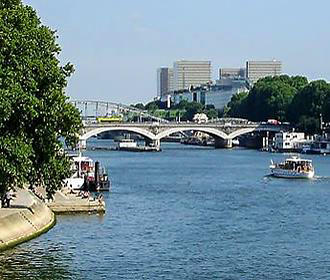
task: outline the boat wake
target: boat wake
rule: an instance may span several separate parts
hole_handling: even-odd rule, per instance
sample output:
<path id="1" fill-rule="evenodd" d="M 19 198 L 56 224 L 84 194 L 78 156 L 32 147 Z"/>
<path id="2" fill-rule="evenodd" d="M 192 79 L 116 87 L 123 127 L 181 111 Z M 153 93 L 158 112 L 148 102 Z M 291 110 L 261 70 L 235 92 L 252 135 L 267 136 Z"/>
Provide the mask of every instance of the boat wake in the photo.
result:
<path id="1" fill-rule="evenodd" d="M 330 181 L 330 176 L 314 176 L 314 179 L 318 181 Z"/>

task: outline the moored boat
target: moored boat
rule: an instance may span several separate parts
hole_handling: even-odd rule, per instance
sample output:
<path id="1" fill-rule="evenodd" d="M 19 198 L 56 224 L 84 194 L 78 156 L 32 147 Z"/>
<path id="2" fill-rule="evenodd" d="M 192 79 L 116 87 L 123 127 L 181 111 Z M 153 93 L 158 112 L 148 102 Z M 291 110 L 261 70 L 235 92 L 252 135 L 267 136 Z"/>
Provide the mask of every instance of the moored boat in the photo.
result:
<path id="1" fill-rule="evenodd" d="M 121 151 L 138 152 L 159 152 L 160 150 L 160 148 L 159 147 L 151 146 L 139 146 L 135 140 L 133 139 L 120 139 L 122 140 L 118 141 L 117 148 L 117 150 Z"/>
<path id="2" fill-rule="evenodd" d="M 272 163 L 270 166 L 271 174 L 276 177 L 286 178 L 290 178 L 294 179 L 303 178 L 309 179 L 313 178 L 315 173 L 313 165 L 312 166 L 312 161 L 307 159 L 302 159 L 295 156 L 292 156 L 294 157 L 288 158 L 283 162 L 279 163 Z"/>
<path id="3" fill-rule="evenodd" d="M 83 189 L 91 191 L 109 191 L 110 187 L 110 181 L 108 176 L 104 169 L 100 168 L 99 161 L 94 163 L 92 159 L 88 157 L 80 155 L 69 156 L 72 161 L 72 176 L 64 181 L 66 185 L 74 190 L 79 190 Z"/>

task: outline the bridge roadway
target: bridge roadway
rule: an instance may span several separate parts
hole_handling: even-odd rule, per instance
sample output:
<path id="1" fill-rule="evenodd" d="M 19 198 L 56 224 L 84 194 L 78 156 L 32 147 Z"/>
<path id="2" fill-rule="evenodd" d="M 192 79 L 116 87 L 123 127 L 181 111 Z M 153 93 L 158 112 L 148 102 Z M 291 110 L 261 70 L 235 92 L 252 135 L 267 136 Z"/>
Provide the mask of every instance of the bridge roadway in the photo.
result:
<path id="1" fill-rule="evenodd" d="M 102 132 L 111 131 L 125 131 L 135 133 L 143 136 L 146 140 L 146 145 L 153 146 L 160 148 L 160 140 L 174 133 L 189 131 L 197 131 L 205 133 L 211 136 L 215 139 L 215 148 L 228 148 L 232 147 L 232 140 L 241 135 L 252 132 L 260 132 L 262 131 L 277 132 L 284 130 L 288 130 L 287 126 L 265 124 L 261 123 L 256 123 L 241 119 L 219 119 L 218 122 L 210 123 L 178 122 L 161 123 L 155 122 L 133 123 L 98 123 L 94 121 L 88 122 L 84 122 L 84 127 L 80 137 L 80 148 L 86 148 L 86 143 L 87 139 Z"/>

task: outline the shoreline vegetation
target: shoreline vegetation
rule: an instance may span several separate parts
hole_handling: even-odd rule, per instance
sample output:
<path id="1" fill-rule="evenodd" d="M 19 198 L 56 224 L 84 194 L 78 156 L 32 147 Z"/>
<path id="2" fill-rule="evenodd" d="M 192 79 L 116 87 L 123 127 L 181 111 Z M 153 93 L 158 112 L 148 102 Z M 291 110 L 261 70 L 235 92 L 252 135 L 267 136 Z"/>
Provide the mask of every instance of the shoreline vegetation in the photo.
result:
<path id="1" fill-rule="evenodd" d="M 0 1 L 0 130 L 0 197 L 2 208 L 6 204 L 7 208 L 0 209 L 0 250 L 8 248 L 31 239 L 49 230 L 55 223 L 55 215 L 44 202 L 36 197 L 31 190 L 37 186 L 43 186 L 46 199 L 50 199 L 62 187 L 64 179 L 70 176 L 71 163 L 68 157 L 63 151 L 63 139 L 67 147 L 77 147 L 79 131 L 82 127 L 82 122 L 79 111 L 68 102 L 68 97 L 65 92 L 67 81 L 74 71 L 73 65 L 69 63 L 62 65 L 58 57 L 62 49 L 57 42 L 58 37 L 55 31 L 43 25 L 37 13 L 31 6 L 23 4 L 22 0 Z M 17 198 L 10 204 L 11 195 Z M 27 186 L 29 190 L 22 187 Z"/>

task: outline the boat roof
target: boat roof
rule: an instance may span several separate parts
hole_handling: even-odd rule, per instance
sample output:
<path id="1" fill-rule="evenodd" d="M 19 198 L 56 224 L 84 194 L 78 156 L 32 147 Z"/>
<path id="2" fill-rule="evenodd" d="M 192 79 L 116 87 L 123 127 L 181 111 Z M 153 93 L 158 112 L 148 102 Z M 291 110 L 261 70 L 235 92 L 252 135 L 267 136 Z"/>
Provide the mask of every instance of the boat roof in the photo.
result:
<path id="1" fill-rule="evenodd" d="M 121 139 L 120 142 L 135 142 L 135 140 L 133 139 L 128 139 L 124 138 L 126 139 Z"/>
<path id="2" fill-rule="evenodd" d="M 73 161 L 76 162 L 80 162 L 84 161 L 93 162 L 93 160 L 91 158 L 83 156 L 75 156 L 77 157 L 72 157 Z"/>
<path id="3" fill-rule="evenodd" d="M 310 162 L 311 164 L 312 160 L 307 159 L 295 158 L 289 158 L 285 160 L 288 162 Z"/>

